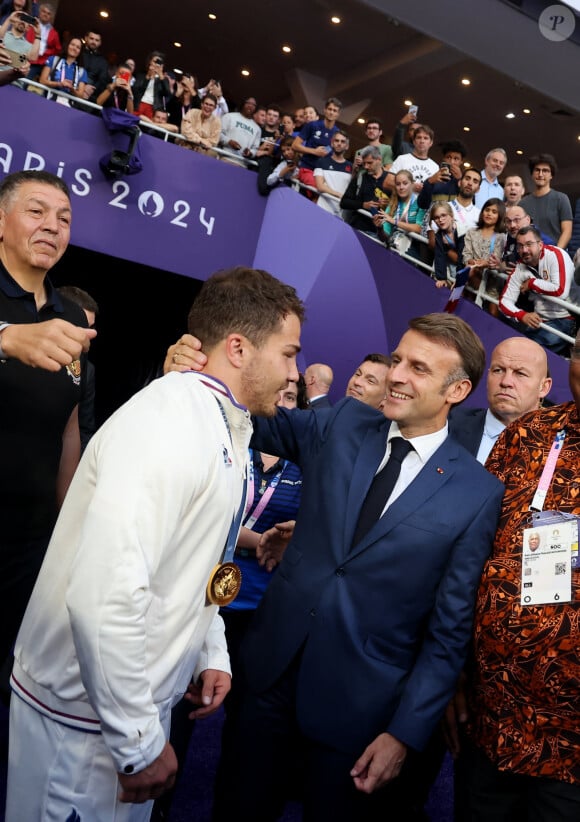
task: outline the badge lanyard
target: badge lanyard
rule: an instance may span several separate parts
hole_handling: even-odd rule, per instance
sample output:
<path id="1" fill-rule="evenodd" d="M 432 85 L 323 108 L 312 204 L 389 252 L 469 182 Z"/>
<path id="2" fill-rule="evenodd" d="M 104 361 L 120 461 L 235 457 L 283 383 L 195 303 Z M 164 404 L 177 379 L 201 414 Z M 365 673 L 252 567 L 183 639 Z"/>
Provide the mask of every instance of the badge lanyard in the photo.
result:
<path id="1" fill-rule="evenodd" d="M 254 496 L 254 465 L 252 460 L 249 467 L 250 476 L 249 483 L 248 496 L 245 511 L 246 518 L 244 522 L 245 527 L 252 529 L 256 522 L 263 512 L 273 495 L 285 469 L 287 463 L 285 460 L 282 466 L 275 475 L 270 480 L 266 489 L 253 509 L 252 508 Z"/>
<path id="2" fill-rule="evenodd" d="M 542 511 L 545 501 L 554 473 L 558 457 L 563 445 L 566 433 L 564 429 L 557 433 L 552 445 L 529 510 Z"/>

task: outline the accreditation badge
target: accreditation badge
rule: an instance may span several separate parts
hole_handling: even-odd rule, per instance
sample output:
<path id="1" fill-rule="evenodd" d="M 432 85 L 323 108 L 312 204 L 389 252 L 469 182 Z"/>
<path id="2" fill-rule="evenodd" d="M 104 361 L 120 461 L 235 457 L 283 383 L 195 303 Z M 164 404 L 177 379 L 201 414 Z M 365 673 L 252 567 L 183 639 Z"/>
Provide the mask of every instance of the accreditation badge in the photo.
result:
<path id="1" fill-rule="evenodd" d="M 572 569 L 578 566 L 578 521 L 575 516 L 554 511 L 533 513 L 530 525 L 522 531 L 522 552 L 521 605 L 553 604 L 571 601 Z"/>
<path id="2" fill-rule="evenodd" d="M 237 596 L 241 588 L 242 573 L 238 565 L 232 562 L 224 562 L 215 566 L 210 575 L 207 586 L 207 600 L 211 603 L 220 606 L 224 606 L 230 604 Z"/>

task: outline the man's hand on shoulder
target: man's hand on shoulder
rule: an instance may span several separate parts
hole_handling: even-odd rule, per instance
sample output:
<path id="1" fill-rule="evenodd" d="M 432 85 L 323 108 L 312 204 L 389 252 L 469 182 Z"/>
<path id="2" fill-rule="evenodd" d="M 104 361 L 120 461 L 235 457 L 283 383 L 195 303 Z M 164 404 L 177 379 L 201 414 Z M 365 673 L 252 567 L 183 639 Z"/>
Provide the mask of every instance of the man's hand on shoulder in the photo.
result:
<path id="1" fill-rule="evenodd" d="M 359 758 L 351 771 L 355 786 L 360 791 L 369 794 L 396 778 L 400 772 L 407 753 L 407 747 L 401 742 L 390 734 L 384 733 L 378 736 L 365 750 Z"/>
<path id="2" fill-rule="evenodd" d="M 202 353 L 201 349 L 202 345 L 200 340 L 192 335 L 188 334 L 184 334 L 180 338 L 177 343 L 169 347 L 166 356 L 163 367 L 163 373 L 165 374 L 171 371 L 183 372 L 188 370 L 201 371 L 207 362 L 207 357 Z"/>
<path id="3" fill-rule="evenodd" d="M 29 366 L 56 372 L 62 367 L 70 364 L 80 356 L 83 351 L 88 351 L 91 341 L 97 334 L 96 330 L 83 328 L 61 319 L 53 319 L 42 323 L 13 324 L 5 328 L 0 334 L 0 343 L 6 358 L 19 360 Z"/>
<path id="4" fill-rule="evenodd" d="M 119 800 L 125 803 L 143 803 L 149 800 L 157 798 L 172 787 L 175 781 L 177 770 L 177 758 L 171 745 L 167 742 L 160 754 L 146 769 L 134 774 L 117 773 L 121 789 Z"/>

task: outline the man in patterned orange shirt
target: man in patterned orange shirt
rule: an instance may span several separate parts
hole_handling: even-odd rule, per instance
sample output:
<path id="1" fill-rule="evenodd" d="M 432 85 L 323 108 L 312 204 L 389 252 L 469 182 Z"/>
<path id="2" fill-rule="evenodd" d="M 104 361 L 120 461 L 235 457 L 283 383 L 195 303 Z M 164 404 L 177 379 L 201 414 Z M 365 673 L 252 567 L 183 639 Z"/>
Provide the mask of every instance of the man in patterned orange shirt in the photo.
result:
<path id="1" fill-rule="evenodd" d="M 468 741 L 457 764 L 457 815 L 458 820 L 537 822 L 578 822 L 580 815 L 580 569 L 576 524 L 566 523 L 566 515 L 580 516 L 580 332 L 573 348 L 570 366 L 570 387 L 575 401 L 526 414 L 503 432 L 485 466 L 505 484 L 505 494 L 493 551 L 484 569 L 476 603 L 472 665 L 467 674 L 467 711 L 457 707 L 460 722 L 467 720 Z M 524 551 L 531 529 L 543 531 L 543 541 L 536 552 Z M 556 457 L 551 479 L 544 468 Z M 570 528 L 568 541 L 559 538 Z"/>

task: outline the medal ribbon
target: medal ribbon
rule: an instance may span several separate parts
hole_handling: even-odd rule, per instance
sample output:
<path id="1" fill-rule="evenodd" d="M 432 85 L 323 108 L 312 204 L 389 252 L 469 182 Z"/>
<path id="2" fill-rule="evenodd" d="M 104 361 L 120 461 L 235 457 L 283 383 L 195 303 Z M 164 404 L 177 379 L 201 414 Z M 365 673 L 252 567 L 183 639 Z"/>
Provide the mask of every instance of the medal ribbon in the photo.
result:
<path id="1" fill-rule="evenodd" d="M 240 505 L 236 514 L 231 523 L 227 539 L 222 562 L 229 563 L 233 561 L 238 535 L 240 529 L 245 506 L 246 495 L 248 486 L 248 481 L 247 472 L 244 473 L 244 483 Z M 233 442 L 230 427 L 224 409 L 216 396 L 215 398 L 221 413 L 233 448 Z"/>
<path id="2" fill-rule="evenodd" d="M 564 429 L 557 433 L 549 453 L 530 507 L 530 510 L 542 511 L 545 501 L 553 476 L 559 454 L 562 448 L 566 433 Z"/>

